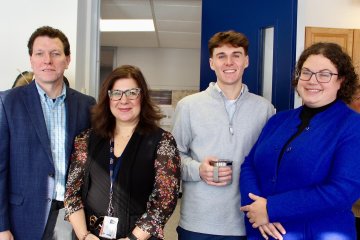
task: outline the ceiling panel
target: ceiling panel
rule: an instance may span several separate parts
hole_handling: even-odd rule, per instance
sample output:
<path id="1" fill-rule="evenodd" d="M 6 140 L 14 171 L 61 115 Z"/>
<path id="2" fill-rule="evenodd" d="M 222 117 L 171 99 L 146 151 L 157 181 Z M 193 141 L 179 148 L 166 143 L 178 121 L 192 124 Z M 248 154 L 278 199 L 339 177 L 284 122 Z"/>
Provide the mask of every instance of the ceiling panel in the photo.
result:
<path id="1" fill-rule="evenodd" d="M 133 47 L 149 47 L 182 48 L 200 48 L 201 18 L 201 0 L 101 0 L 101 19 L 154 19 L 156 32 L 109 32 L 101 33 L 100 41 L 102 46 Z"/>
<path id="2" fill-rule="evenodd" d="M 102 19 L 152 19 L 152 12 L 150 4 L 150 1 L 146 0 L 101 0 L 101 15 L 100 15 Z"/>
<path id="3" fill-rule="evenodd" d="M 200 43 L 201 39 L 200 38 L 200 34 L 196 33 L 191 33 L 171 32 L 159 32 L 158 35 L 159 35 L 160 47 L 169 48 L 184 48 L 199 49 L 200 47 Z"/>
<path id="4" fill-rule="evenodd" d="M 128 47 L 158 47 L 158 45 L 157 36 L 155 32 L 129 32 L 117 33 L 109 32 L 105 32 L 101 34 L 101 42 L 102 46 L 107 46 Z"/>
<path id="5" fill-rule="evenodd" d="M 183 4 L 161 4 L 159 3 L 164 1 L 154 1 L 154 8 L 155 16 L 157 20 L 176 20 L 180 21 L 184 20 L 189 21 L 196 21 L 200 22 L 201 20 L 201 6 L 197 6 L 191 5 L 186 1 L 182 1 Z"/>
<path id="6" fill-rule="evenodd" d="M 200 22 L 188 21 L 184 21 L 164 20 L 157 20 L 157 29 L 160 33 L 160 31 L 175 32 L 183 32 L 196 33 L 200 33 L 201 29 L 201 25 Z"/>

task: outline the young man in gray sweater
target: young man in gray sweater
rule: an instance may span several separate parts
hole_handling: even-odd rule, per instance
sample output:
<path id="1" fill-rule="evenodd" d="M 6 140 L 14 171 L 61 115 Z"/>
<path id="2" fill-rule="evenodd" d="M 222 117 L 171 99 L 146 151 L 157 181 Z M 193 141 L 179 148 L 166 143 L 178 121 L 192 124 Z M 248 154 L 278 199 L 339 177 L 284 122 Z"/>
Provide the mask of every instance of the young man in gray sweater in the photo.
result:
<path id="1" fill-rule="evenodd" d="M 216 33 L 209 41 L 210 66 L 215 72 L 217 79 L 216 83 L 212 82 L 206 90 L 186 97 L 177 103 L 173 132 L 181 155 L 182 167 L 182 190 L 183 194 L 181 206 L 181 216 L 178 231 L 179 240 L 215 240 L 219 239 L 234 240 L 246 239 L 243 213 L 239 210 L 240 204 L 239 184 L 240 166 L 258 137 L 263 126 L 274 113 L 274 108 L 271 103 L 262 97 L 250 93 L 246 85 L 242 83 L 242 76 L 249 63 L 248 52 L 248 39 L 241 33 L 233 31 Z M 213 163 L 221 159 L 232 160 L 232 169 L 228 167 L 214 168 Z"/>

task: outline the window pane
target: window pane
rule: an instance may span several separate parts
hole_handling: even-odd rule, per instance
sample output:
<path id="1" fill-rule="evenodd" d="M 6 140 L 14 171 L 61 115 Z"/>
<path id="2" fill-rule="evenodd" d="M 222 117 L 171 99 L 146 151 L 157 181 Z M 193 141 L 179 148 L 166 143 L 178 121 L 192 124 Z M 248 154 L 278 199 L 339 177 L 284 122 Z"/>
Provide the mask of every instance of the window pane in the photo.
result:
<path id="1" fill-rule="evenodd" d="M 269 100 L 271 103 L 272 97 L 272 93 L 273 63 L 273 59 L 274 37 L 274 27 L 268 27 L 270 28 L 266 28 L 262 29 L 263 43 L 263 45 L 262 50 L 263 48 L 262 57 L 263 55 L 262 62 L 262 96 Z"/>

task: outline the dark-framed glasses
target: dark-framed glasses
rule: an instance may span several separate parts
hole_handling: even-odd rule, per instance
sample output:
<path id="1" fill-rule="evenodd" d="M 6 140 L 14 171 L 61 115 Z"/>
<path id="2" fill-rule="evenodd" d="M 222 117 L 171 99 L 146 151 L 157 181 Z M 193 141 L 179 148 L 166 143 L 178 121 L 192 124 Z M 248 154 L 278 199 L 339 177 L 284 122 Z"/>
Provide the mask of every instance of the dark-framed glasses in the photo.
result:
<path id="1" fill-rule="evenodd" d="M 108 90 L 108 94 L 111 100 L 116 101 L 122 100 L 121 99 L 124 94 L 128 100 L 133 100 L 137 99 L 141 91 L 141 89 L 139 88 L 131 88 L 133 89 L 128 89 L 123 91 L 121 90 Z"/>
<path id="2" fill-rule="evenodd" d="M 329 71 L 325 70 L 326 71 L 313 72 L 308 69 L 304 68 L 299 71 L 297 75 L 297 76 L 300 80 L 305 81 L 309 81 L 314 74 L 316 79 L 319 83 L 329 83 L 333 75 L 338 75 L 337 73 L 333 73 Z"/>

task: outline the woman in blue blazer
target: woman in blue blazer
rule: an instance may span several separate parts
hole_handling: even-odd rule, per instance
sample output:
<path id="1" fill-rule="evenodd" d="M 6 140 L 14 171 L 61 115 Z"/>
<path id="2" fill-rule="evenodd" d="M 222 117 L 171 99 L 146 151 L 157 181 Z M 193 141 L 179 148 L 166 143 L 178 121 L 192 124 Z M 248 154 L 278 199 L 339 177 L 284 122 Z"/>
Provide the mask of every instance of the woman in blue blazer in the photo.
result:
<path id="1" fill-rule="evenodd" d="M 358 78 L 350 58 L 336 43 L 317 43 L 304 50 L 297 63 L 295 76 L 293 83 L 304 105 L 296 109 L 279 113 L 272 117 L 264 128 L 257 142 L 241 167 L 240 184 L 242 203 L 241 211 L 246 211 L 248 239 L 258 239 L 270 237 L 278 239 L 322 239 L 338 239 L 345 240 L 356 239 L 354 216 L 351 210 L 352 205 L 360 196 L 360 115 L 351 110 L 345 103 L 349 103 L 358 83 Z"/>

